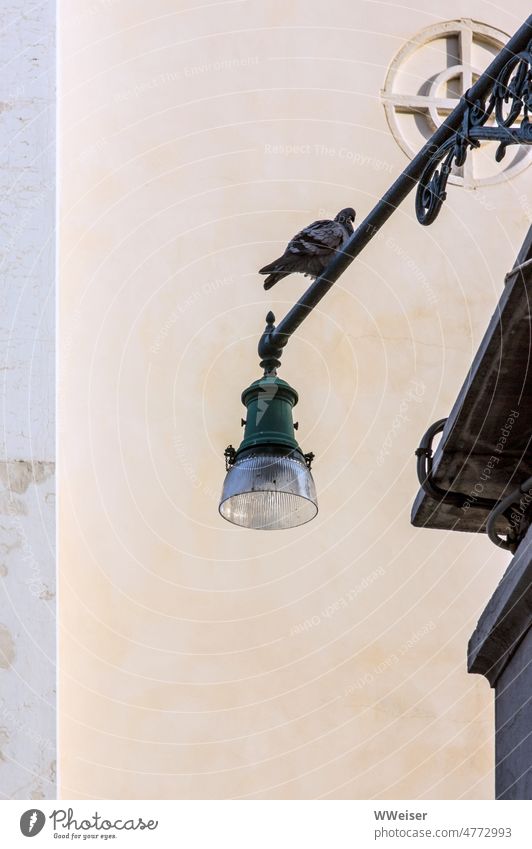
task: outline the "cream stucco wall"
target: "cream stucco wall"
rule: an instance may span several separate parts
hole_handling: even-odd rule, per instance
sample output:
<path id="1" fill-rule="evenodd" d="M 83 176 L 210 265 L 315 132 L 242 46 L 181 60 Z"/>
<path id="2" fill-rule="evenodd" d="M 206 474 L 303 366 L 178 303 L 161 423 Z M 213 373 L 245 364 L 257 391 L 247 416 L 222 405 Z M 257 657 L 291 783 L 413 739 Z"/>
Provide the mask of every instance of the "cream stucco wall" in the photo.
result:
<path id="1" fill-rule="evenodd" d="M 529 223 L 526 197 L 532 171 L 479 192 L 450 187 L 447 205 L 432 228 L 419 227 L 409 198 L 289 345 L 281 372 L 300 392 L 299 437 L 304 450 L 313 450 L 321 513 L 303 528 L 279 533 L 247 532 L 228 525 L 217 514 L 225 445 L 240 439 L 240 391 L 259 375 L 255 346 L 269 307 L 282 316 L 306 283 L 294 276 L 266 295 L 255 270 L 275 256 L 300 225 L 351 204 L 364 216 L 408 161 L 388 128 L 379 93 L 397 50 L 423 26 L 466 15 L 513 33 L 530 10 L 524 0 L 497 5 L 479 0 L 400 4 L 351 1 L 332 4 L 279 0 L 177 4 L 168 0 L 80 0 L 60 5 L 61 42 L 60 523 L 61 793 L 68 797 L 483 798 L 493 796 L 492 696 L 485 681 L 465 674 L 466 641 L 507 560 L 486 539 L 412 529 L 408 514 L 417 489 L 413 452 L 426 426 L 449 412 Z"/>

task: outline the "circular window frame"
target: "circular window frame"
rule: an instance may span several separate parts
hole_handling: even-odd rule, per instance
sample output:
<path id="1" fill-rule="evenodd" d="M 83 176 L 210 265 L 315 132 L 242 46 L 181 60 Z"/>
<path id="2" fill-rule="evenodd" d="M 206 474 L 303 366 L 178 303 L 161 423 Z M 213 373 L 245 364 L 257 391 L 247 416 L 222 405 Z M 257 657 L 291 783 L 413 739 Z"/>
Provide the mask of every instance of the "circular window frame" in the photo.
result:
<path id="1" fill-rule="evenodd" d="M 389 66 L 381 93 L 381 98 L 389 128 L 396 142 L 408 158 L 412 159 L 418 152 L 407 140 L 399 124 L 396 99 L 402 95 L 394 90 L 395 80 L 404 63 L 419 50 L 436 40 L 452 37 L 457 37 L 461 40 L 465 32 L 471 33 L 470 42 L 483 42 L 500 50 L 507 42 L 510 36 L 500 29 L 469 18 L 461 18 L 434 24 L 421 30 L 399 49 Z M 449 183 L 472 189 L 506 182 L 524 171 L 532 162 L 532 151 L 527 151 L 525 156 L 519 161 L 509 164 L 504 170 L 489 176 L 475 178 L 474 175 L 466 180 L 461 176 L 452 173 L 449 178 Z M 443 69 L 436 79 L 441 83 L 445 75 L 456 69 L 459 74 L 464 62 L 461 48 L 460 62 L 452 67 Z M 430 114 L 430 95 L 418 95 L 427 100 L 427 118 Z M 473 67 L 469 64 L 470 74 L 474 73 Z M 417 113 L 413 110 L 409 113 L 413 116 Z M 460 100 L 456 98 L 457 105 Z"/>

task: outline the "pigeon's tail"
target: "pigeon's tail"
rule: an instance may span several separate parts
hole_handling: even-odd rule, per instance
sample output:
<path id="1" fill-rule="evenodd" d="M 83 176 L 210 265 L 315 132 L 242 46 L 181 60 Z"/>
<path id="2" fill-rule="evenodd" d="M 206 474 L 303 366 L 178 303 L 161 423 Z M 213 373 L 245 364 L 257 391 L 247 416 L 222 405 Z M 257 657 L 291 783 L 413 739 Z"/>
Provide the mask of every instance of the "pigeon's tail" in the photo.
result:
<path id="1" fill-rule="evenodd" d="M 290 274 L 294 269 L 288 266 L 291 264 L 285 260 L 287 259 L 283 256 L 260 269 L 258 273 L 269 275 L 264 282 L 264 289 L 267 290 L 273 287 L 276 283 Z"/>
<path id="2" fill-rule="evenodd" d="M 271 273 L 264 282 L 264 289 L 267 290 L 273 287 L 278 281 L 289 275 L 286 273 Z"/>

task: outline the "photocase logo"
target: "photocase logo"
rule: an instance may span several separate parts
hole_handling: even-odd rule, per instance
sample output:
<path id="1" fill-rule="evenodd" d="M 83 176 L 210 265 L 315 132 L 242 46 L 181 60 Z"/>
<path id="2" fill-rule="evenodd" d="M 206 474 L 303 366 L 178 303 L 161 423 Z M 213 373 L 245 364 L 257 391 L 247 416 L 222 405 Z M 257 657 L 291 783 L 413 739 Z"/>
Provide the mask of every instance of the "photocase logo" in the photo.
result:
<path id="1" fill-rule="evenodd" d="M 45 813 L 37 809 L 31 809 L 23 813 L 20 819 L 20 829 L 23 835 L 27 837 L 32 837 L 40 833 L 44 826 L 46 821 Z"/>
<path id="2" fill-rule="evenodd" d="M 61 838 L 81 837 L 83 832 L 83 839 L 99 837 L 103 839 L 109 839 L 109 836 L 116 837 L 112 832 L 156 830 L 158 826 L 158 820 L 145 820 L 141 817 L 109 819 L 96 812 L 89 817 L 76 819 L 72 808 L 66 809 L 55 809 L 49 815 L 54 836 Z M 23 813 L 20 819 L 20 830 L 25 837 L 33 837 L 41 832 L 45 824 L 47 817 L 41 810 L 33 808 Z"/>

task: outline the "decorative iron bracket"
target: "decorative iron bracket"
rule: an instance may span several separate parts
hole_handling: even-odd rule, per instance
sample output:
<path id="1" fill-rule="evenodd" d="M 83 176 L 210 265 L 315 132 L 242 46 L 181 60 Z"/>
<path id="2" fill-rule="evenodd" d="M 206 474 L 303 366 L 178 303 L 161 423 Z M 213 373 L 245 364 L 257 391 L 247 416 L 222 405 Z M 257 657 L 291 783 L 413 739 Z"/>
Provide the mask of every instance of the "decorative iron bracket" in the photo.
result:
<path id="1" fill-rule="evenodd" d="M 517 144 L 532 145 L 532 124 L 529 119 L 529 113 L 532 108 L 532 39 L 525 50 L 511 57 L 495 80 L 487 100 L 471 102 L 468 91 L 461 100 L 466 104 L 461 128 L 433 152 L 420 178 L 416 196 L 416 212 L 419 223 L 429 226 L 436 218 L 446 197 L 446 185 L 453 168 L 463 166 L 470 149 L 479 147 L 482 141 L 499 141 L 495 157 L 498 163 L 504 158 L 507 146 Z M 489 120 L 495 121 L 492 125 L 486 126 Z M 521 116 L 520 124 L 514 123 Z"/>

